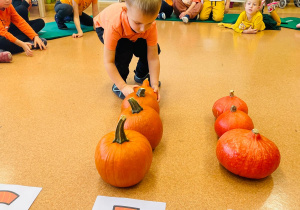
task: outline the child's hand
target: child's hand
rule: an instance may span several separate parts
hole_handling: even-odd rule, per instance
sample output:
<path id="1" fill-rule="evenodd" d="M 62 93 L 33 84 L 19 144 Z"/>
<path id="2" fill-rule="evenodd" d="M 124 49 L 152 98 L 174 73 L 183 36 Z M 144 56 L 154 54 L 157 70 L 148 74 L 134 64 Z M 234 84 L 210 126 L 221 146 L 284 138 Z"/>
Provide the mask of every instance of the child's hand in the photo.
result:
<path id="1" fill-rule="evenodd" d="M 79 38 L 83 37 L 83 32 L 80 32 L 77 34 L 74 33 L 72 36 L 74 38 Z"/>
<path id="2" fill-rule="evenodd" d="M 125 97 L 130 94 L 134 92 L 134 88 L 139 86 L 137 85 L 128 85 L 126 84 L 121 90 L 121 91 L 125 96 Z"/>
<path id="3" fill-rule="evenodd" d="M 225 7 L 224 14 L 227 14 L 229 11 L 229 7 L 230 9 L 229 5 L 226 5 Z"/>
<path id="4" fill-rule="evenodd" d="M 160 96 L 159 89 L 158 85 L 152 85 L 152 87 L 155 93 L 157 93 L 157 102 L 160 102 Z"/>
<path id="5" fill-rule="evenodd" d="M 27 42 L 23 42 L 21 47 L 22 47 L 24 51 L 27 56 L 33 56 L 33 53 L 31 49 L 32 45 L 31 43 Z"/>
<path id="6" fill-rule="evenodd" d="M 186 12 L 182 12 L 179 16 L 180 20 L 181 19 L 186 15 L 188 14 Z"/>
<path id="7" fill-rule="evenodd" d="M 44 49 L 45 51 L 46 47 L 43 42 L 39 37 L 40 36 L 36 36 L 35 38 L 34 36 L 34 46 L 36 49 L 37 44 L 42 51 Z"/>
<path id="8" fill-rule="evenodd" d="M 243 33 L 250 34 L 256 34 L 257 33 L 257 29 L 252 29 L 251 25 L 249 28 L 243 31 Z"/>

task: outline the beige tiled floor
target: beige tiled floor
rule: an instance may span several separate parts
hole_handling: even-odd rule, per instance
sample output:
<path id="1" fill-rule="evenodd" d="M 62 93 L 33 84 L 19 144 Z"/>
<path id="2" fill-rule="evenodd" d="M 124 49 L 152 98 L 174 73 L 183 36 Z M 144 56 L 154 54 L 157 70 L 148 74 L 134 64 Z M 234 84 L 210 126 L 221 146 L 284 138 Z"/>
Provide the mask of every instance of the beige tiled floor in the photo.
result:
<path id="1" fill-rule="evenodd" d="M 240 35 L 211 23 L 192 23 L 185 25 L 181 22 L 167 22 L 157 21 L 159 40 L 162 51 L 160 56 L 161 66 L 161 116 L 164 127 L 163 139 L 154 152 L 152 165 L 149 172 L 141 183 L 131 188 L 121 189 L 113 187 L 103 182 L 97 172 L 94 163 L 94 152 L 99 139 L 105 134 L 115 129 L 120 110 L 121 100 L 111 92 L 112 83 L 107 76 L 103 64 L 103 48 L 95 32 L 85 33 L 82 39 L 65 38 L 50 40 L 46 51 L 35 51 L 32 59 L 23 53 L 14 56 L 13 64 L 0 64 L 0 183 L 25 185 L 44 187 L 31 209 L 91 209 L 97 195 L 124 197 L 165 202 L 168 210 L 186 209 L 190 210 L 207 209 L 299 209 L 300 199 L 300 163 L 300 95 L 299 91 L 300 83 L 300 31 L 284 28 L 280 31 L 265 31 L 255 35 Z M 248 104 L 250 116 L 260 133 L 275 142 L 281 153 L 281 165 L 270 177 L 256 181 L 238 177 L 228 172 L 219 164 L 215 154 L 217 139 L 214 129 L 214 118 L 211 111 L 213 103 L 219 98 L 228 94 L 231 89 Z M 278 10 L 281 17 L 293 16 L 300 17 L 300 9 L 291 4 L 287 8 Z M 46 21 L 53 21 L 54 11 L 48 6 Z M 230 11 L 236 13 L 242 10 L 238 5 Z M 38 12 L 33 8 L 32 17 L 38 17 Z M 133 71 L 136 60 L 134 59 L 130 69 Z M 133 84 L 132 71 L 128 82 Z M 107 5 L 102 4 L 101 9 Z"/>

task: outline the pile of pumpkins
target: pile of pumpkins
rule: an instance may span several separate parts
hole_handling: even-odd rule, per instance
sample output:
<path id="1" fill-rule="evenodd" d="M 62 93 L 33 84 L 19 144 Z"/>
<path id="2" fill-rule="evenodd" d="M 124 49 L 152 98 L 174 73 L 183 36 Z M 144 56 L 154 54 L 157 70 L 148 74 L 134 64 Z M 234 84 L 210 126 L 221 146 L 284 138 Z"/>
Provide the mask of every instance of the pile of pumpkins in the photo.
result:
<path id="1" fill-rule="evenodd" d="M 107 134 L 101 138 L 96 148 L 95 155 L 95 163 L 99 174 L 104 181 L 116 187 L 127 187 L 135 185 L 141 181 L 149 170 L 152 162 L 152 152 L 160 142 L 163 134 L 163 127 L 159 112 L 159 105 L 157 101 L 157 95 L 150 86 L 148 80 L 145 80 L 141 86 L 135 88 L 135 92 L 128 95 L 123 101 L 121 107 L 121 112 L 116 130 Z"/>
<path id="2" fill-rule="evenodd" d="M 248 115 L 248 108 L 246 103 L 241 99 L 234 95 L 234 91 L 232 89 L 229 96 L 222 97 L 214 103 L 212 110 L 216 119 L 214 127 L 219 139 L 217 143 L 216 152 L 217 158 L 221 165 L 231 172 L 242 177 L 257 179 L 265 178 L 271 174 L 278 168 L 280 161 L 280 153 L 275 143 L 260 134 L 257 129 L 254 129 L 254 125 L 252 120 Z"/>

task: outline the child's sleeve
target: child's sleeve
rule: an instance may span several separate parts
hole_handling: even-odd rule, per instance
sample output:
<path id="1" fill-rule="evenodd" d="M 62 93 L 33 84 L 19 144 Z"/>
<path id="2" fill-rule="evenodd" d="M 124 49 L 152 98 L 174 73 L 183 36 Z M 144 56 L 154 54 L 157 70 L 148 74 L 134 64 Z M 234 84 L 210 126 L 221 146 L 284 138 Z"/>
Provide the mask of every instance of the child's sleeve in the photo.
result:
<path id="1" fill-rule="evenodd" d="M 1 23 L 0 26 L 0 36 L 4 37 L 11 42 L 15 43 L 14 42 L 18 39 L 17 38 L 7 31 L 3 25 Z"/>
<path id="2" fill-rule="evenodd" d="M 27 36 L 28 36 L 32 41 L 34 37 L 38 35 L 37 34 L 31 27 L 16 11 L 12 6 L 11 11 L 11 22 L 20 30 Z"/>
<path id="3" fill-rule="evenodd" d="M 233 28 L 235 32 L 241 33 L 247 28 L 241 29 L 240 26 L 242 22 L 245 18 L 246 14 L 244 10 L 239 16 L 236 22 L 233 26 L 232 28 Z"/>
<path id="4" fill-rule="evenodd" d="M 253 24 L 253 28 L 259 30 L 257 31 L 261 31 L 265 29 L 265 25 L 263 21 L 263 17 L 260 12 L 259 14 L 254 20 Z"/>

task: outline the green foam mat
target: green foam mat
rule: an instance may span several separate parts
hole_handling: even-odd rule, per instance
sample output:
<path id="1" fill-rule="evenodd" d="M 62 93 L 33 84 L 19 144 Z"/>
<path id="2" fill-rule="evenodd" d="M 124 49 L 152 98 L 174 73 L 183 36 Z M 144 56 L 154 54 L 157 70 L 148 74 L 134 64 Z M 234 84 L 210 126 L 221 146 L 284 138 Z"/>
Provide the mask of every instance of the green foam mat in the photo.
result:
<path id="1" fill-rule="evenodd" d="M 70 36 L 74 33 L 77 33 L 77 30 L 74 23 L 73 22 L 67 23 L 66 24 L 68 28 L 67 30 L 62 30 L 58 29 L 56 22 L 48 22 L 50 23 L 46 23 L 44 28 L 38 33 L 41 38 L 44 38 L 48 40 L 59 38 L 63 37 Z M 93 31 L 93 26 L 89 26 L 81 25 L 81 28 L 83 32 L 86 32 Z"/>
<path id="2" fill-rule="evenodd" d="M 281 22 L 281 27 L 293 29 L 298 30 L 300 30 L 300 28 L 296 28 L 296 26 L 299 22 L 300 24 L 300 18 L 294 17 L 287 17 L 285 18 L 281 18 L 282 24 Z"/>
<path id="3" fill-rule="evenodd" d="M 239 15 L 240 14 L 225 14 L 224 17 L 223 21 L 220 22 L 227 23 L 234 23 L 237 19 Z M 173 13 L 170 18 L 168 18 L 162 21 L 182 21 L 182 20 L 176 17 L 174 13 Z M 216 23 L 218 22 L 211 20 L 213 19 L 209 19 L 204 21 L 200 20 L 189 20 L 189 22 L 199 22 L 212 23 Z M 157 20 L 159 20 L 158 18 Z"/>

